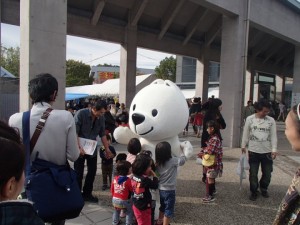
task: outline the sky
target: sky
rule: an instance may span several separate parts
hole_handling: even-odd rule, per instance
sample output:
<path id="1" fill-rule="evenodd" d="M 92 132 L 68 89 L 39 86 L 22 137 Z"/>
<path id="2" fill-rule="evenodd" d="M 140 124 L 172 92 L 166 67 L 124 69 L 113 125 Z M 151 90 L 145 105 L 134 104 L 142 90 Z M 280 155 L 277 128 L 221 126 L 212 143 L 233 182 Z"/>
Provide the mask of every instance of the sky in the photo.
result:
<path id="1" fill-rule="evenodd" d="M 98 41 L 67 35 L 67 59 L 72 59 L 77 60 L 90 65 L 105 64 L 120 65 L 120 45 L 108 42 Z M 170 57 L 170 54 L 139 48 L 137 50 L 137 68 L 144 68 L 153 69 L 166 57 Z M 15 47 L 20 46 L 20 30 L 18 26 L 9 25 L 7 24 L 1 23 L 1 42 L 4 47 Z"/>

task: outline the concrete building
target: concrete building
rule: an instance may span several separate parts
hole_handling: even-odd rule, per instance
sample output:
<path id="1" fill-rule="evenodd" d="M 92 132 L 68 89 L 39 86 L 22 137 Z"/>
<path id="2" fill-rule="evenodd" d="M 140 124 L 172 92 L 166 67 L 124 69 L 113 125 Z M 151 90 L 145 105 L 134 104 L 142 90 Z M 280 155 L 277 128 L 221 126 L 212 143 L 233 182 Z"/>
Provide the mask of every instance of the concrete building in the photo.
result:
<path id="1" fill-rule="evenodd" d="M 0 0 L 1 8 L 1 22 L 17 25 L 21 25 L 21 65 L 20 110 L 25 110 L 29 108 L 29 98 L 27 92 L 27 82 L 36 74 L 42 72 L 48 72 L 55 75 L 59 82 L 59 90 L 63 92 L 65 83 L 66 34 L 117 43 L 121 44 L 120 75 L 120 101 L 129 105 L 136 92 L 135 83 L 137 52 L 138 47 L 196 58 L 196 94 L 206 99 L 208 87 L 209 61 L 220 62 L 220 95 L 224 101 L 223 113 L 228 125 L 224 134 L 224 145 L 230 147 L 239 146 L 241 122 L 241 112 L 245 90 L 244 85 L 247 75 L 253 80 L 257 71 L 262 71 L 269 74 L 276 74 L 282 77 L 293 77 L 292 104 L 300 101 L 300 4 L 298 0 L 166 0 L 75 0 L 71 1 L 63 0 L 30 0 L 26 1 L 14 0 Z M 64 108 L 64 93 L 60 93 L 57 103 L 58 107 Z"/>
<path id="2" fill-rule="evenodd" d="M 291 107 L 291 100 L 292 96 L 290 95 L 292 78 L 277 76 L 279 75 L 265 73 L 261 71 L 255 71 L 254 80 L 250 74 L 246 74 L 244 87 L 245 91 L 243 103 L 246 107 L 248 100 L 253 100 L 254 102 L 261 98 L 265 98 L 271 101 L 281 102 L 285 102 L 287 107 Z M 178 82 L 183 86 L 187 86 L 191 88 L 189 89 L 194 89 L 196 85 L 196 63 L 197 59 L 189 57 L 183 56 L 176 56 L 177 63 L 176 78 L 176 82 Z M 209 87 L 219 87 L 220 69 L 220 62 L 209 61 L 208 66 L 208 81 Z"/>
<path id="3" fill-rule="evenodd" d="M 119 78 L 120 74 L 120 67 L 118 66 L 114 66 L 110 67 L 106 66 L 93 66 L 91 67 L 90 76 L 93 76 L 95 85 L 96 84 L 100 84 L 109 79 Z M 154 74 L 154 70 L 152 69 L 137 68 L 136 71 L 136 75 Z"/>

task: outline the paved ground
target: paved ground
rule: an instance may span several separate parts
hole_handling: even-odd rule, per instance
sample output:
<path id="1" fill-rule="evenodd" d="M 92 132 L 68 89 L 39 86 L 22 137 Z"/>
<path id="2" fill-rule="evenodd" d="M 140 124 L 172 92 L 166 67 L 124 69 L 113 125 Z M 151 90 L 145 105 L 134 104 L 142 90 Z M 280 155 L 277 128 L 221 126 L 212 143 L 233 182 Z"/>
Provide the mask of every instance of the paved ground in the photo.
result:
<path id="1" fill-rule="evenodd" d="M 211 204 L 203 204 L 201 200 L 205 193 L 205 185 L 200 181 L 202 170 L 201 166 L 197 165 L 194 158 L 188 161 L 180 170 L 178 177 L 177 193 L 175 211 L 175 218 L 171 221 L 173 225 L 198 225 L 205 224 L 212 225 L 216 224 L 235 225 L 248 225 L 271 224 L 277 211 L 278 206 L 290 183 L 293 175 L 296 169 L 300 164 L 300 155 L 292 151 L 290 146 L 285 137 L 284 132 L 284 122 L 277 123 L 278 131 L 278 150 L 280 154 L 274 162 L 274 170 L 271 184 L 269 190 L 270 194 L 270 198 L 266 199 L 260 196 L 256 202 L 248 200 L 249 190 L 249 184 L 248 179 L 244 180 L 241 189 L 239 178 L 236 174 L 236 168 L 240 153 L 240 149 L 232 149 L 224 148 L 224 173 L 222 178 L 218 178 L 216 187 L 218 191 L 215 202 Z M 94 224 L 101 225 L 107 225 L 111 224 L 112 211 L 110 194 L 108 190 L 100 192 L 102 184 L 100 165 L 99 162 L 96 180 L 94 186 L 94 194 L 100 198 L 99 204 L 86 204 L 80 216 L 77 218 L 66 222 L 67 225 L 83 224 L 88 225 Z M 190 133 L 188 136 L 180 137 L 183 140 L 188 140 L 193 143 L 195 155 L 199 150 L 200 144 L 200 140 Z M 126 146 L 118 144 L 114 146 L 118 152 L 126 152 Z"/>

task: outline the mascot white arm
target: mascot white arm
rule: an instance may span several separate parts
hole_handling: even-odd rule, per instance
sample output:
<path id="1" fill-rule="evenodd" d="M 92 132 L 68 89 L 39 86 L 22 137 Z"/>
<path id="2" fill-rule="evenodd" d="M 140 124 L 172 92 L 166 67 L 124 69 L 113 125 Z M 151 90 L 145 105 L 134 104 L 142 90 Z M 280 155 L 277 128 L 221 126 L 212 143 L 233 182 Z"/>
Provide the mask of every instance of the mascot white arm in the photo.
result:
<path id="1" fill-rule="evenodd" d="M 115 129 L 114 136 L 118 143 L 127 145 L 130 139 L 135 137 L 139 138 L 143 149 L 152 151 L 154 157 L 155 153 L 155 147 L 157 143 L 164 141 L 169 142 L 172 148 L 172 152 L 174 156 L 179 156 L 182 150 L 187 158 L 191 157 L 193 153 L 193 148 L 190 142 L 186 141 L 181 143 L 179 140 L 178 135 L 184 128 L 188 120 L 188 107 L 185 98 L 177 85 L 170 81 L 158 79 L 138 92 L 132 101 L 129 112 L 129 123 L 130 129 L 127 127 L 119 127 Z"/>

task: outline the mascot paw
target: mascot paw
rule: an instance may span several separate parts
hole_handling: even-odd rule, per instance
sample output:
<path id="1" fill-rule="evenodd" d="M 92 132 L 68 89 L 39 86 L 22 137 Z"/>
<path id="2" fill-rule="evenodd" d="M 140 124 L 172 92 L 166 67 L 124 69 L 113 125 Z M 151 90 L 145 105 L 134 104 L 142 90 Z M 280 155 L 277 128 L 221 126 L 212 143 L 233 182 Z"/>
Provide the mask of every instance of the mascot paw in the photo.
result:
<path id="1" fill-rule="evenodd" d="M 181 142 L 180 146 L 183 151 L 183 152 L 186 157 L 187 158 L 191 158 L 193 155 L 193 147 L 189 141 L 183 141 L 185 142 Z"/>
<path id="2" fill-rule="evenodd" d="M 118 127 L 114 130 L 113 136 L 114 134 L 114 137 L 118 143 L 127 145 L 130 139 L 133 138 L 137 137 L 130 129 L 129 127 L 120 127 L 122 126 Z"/>

